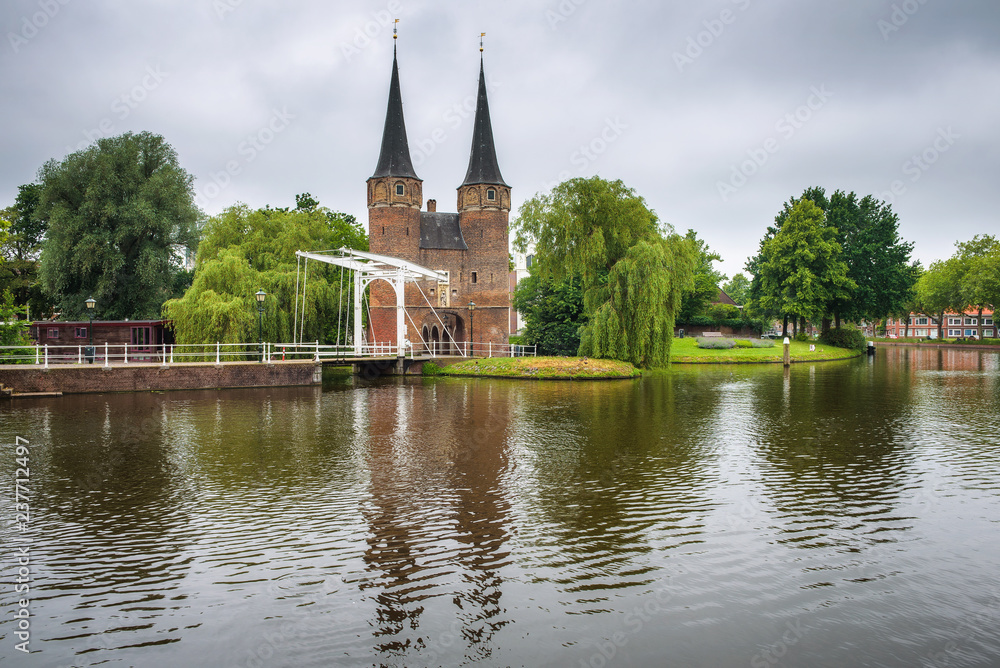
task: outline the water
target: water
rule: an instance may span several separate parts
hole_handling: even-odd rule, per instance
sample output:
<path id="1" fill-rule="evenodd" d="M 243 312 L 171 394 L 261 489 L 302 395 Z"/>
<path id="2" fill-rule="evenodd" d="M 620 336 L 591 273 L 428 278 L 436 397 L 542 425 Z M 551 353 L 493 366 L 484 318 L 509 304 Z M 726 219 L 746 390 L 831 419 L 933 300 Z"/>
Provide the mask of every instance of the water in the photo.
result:
<path id="1" fill-rule="evenodd" d="M 1000 666 L 1000 446 L 1000 354 L 891 348 L 870 359 L 807 366 L 682 367 L 640 380 L 590 383 L 412 379 L 306 388 L 74 396 L 0 403 L 0 565 L 0 665 L 11 666 L 775 666 Z M 31 537 L 30 656 L 15 650 L 17 542 Z M 14 523 L 15 435 L 30 440 L 30 520 L 25 534 Z"/>

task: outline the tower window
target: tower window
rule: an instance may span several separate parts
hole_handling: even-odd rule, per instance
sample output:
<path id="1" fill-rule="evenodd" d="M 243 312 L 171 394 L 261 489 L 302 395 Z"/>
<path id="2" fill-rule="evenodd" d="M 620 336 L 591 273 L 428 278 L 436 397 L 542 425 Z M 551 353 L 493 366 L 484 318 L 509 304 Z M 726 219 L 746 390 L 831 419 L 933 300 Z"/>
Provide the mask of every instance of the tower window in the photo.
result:
<path id="1" fill-rule="evenodd" d="M 491 201 L 495 201 L 496 197 L 496 190 L 491 188 L 487 190 L 487 199 Z"/>
<path id="2" fill-rule="evenodd" d="M 404 185 L 402 184 L 396 184 L 395 189 L 396 187 L 396 195 L 399 196 L 403 196 L 404 194 Z"/>
<path id="3" fill-rule="evenodd" d="M 410 228 L 408 227 L 406 227 L 406 236 L 409 236 Z"/>
<path id="4" fill-rule="evenodd" d="M 471 282 L 474 284 L 478 283 L 477 282 L 477 272 L 472 270 L 471 275 Z"/>
<path id="5" fill-rule="evenodd" d="M 382 226 L 382 235 L 385 235 L 385 226 Z"/>

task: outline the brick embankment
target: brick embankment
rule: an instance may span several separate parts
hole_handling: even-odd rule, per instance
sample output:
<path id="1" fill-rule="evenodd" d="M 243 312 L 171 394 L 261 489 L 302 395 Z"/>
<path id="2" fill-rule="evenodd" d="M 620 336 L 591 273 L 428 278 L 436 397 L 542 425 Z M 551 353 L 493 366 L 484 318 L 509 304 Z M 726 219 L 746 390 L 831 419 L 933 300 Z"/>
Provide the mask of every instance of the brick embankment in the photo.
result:
<path id="1" fill-rule="evenodd" d="M 311 361 L 287 361 L 268 364 L 258 363 L 187 364 L 179 365 L 139 364 L 117 365 L 106 367 L 95 365 L 51 365 L 48 369 L 25 365 L 0 367 L 0 384 L 16 393 L 59 392 L 66 393 L 127 392 L 139 391 L 292 386 L 316 385 L 322 382 L 322 367 Z"/>

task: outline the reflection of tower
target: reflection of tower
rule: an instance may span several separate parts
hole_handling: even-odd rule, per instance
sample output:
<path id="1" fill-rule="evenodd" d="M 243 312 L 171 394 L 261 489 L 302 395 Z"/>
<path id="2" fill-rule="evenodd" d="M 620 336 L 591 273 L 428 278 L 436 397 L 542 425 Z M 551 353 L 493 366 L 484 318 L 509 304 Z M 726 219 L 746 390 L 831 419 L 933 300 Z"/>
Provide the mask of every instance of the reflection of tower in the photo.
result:
<path id="1" fill-rule="evenodd" d="M 510 506 L 501 487 L 508 464 L 506 444 L 509 409 L 505 396 L 494 396 L 489 386 L 385 386 L 369 390 L 370 444 L 368 455 L 371 482 L 370 497 L 361 510 L 369 526 L 368 548 L 363 556 L 370 574 L 362 588 L 372 591 L 377 610 L 373 624 L 377 650 L 388 655 L 433 654 L 447 664 L 443 654 L 456 651 L 458 656 L 485 658 L 492 652 L 491 637 L 508 621 L 500 617 L 501 579 L 498 571 L 506 562 Z M 440 644 L 441 637 L 450 637 L 446 647 Z"/>
<path id="2" fill-rule="evenodd" d="M 487 97 L 487 88 L 482 58 L 468 169 L 457 193 L 458 213 L 437 212 L 435 199 L 428 199 L 426 211 L 421 212 L 423 182 L 414 171 L 407 142 L 395 49 L 380 157 L 374 174 L 368 179 L 369 248 L 372 252 L 400 258 L 447 273 L 447 281 L 407 285 L 404 299 L 412 322 L 407 321 L 407 336 L 413 341 L 434 339 L 446 345 L 451 339 L 467 341 L 469 334 L 469 302 L 476 302 L 477 342 L 507 344 L 509 335 L 509 256 L 508 229 L 511 189 L 504 181 L 498 166 Z M 395 342 L 395 296 L 384 282 L 374 282 L 370 293 L 371 323 L 368 334 L 374 340 Z M 432 314 L 425 299 L 439 309 L 438 317 Z"/>

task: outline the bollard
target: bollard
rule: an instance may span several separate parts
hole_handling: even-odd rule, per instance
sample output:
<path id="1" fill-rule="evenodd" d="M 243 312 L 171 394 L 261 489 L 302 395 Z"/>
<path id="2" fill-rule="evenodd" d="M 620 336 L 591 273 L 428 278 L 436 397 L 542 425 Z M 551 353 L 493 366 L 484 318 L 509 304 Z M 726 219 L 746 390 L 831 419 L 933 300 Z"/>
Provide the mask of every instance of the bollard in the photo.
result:
<path id="1" fill-rule="evenodd" d="M 867 344 L 867 354 L 870 358 L 875 356 L 875 345 L 873 341 L 869 341 Z"/>
<path id="2" fill-rule="evenodd" d="M 783 341 L 783 364 L 786 368 L 790 366 L 790 342 L 789 337 L 786 336 Z"/>

